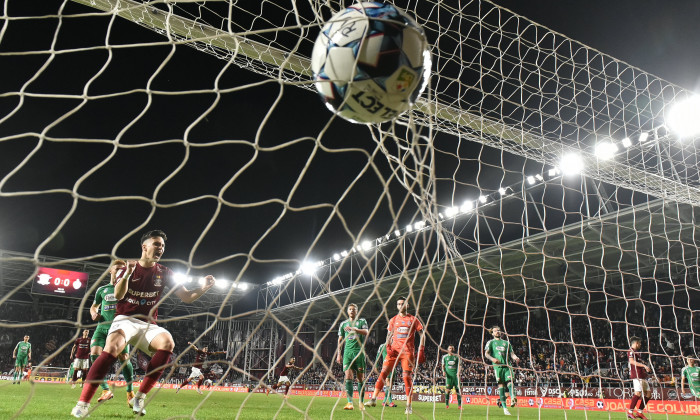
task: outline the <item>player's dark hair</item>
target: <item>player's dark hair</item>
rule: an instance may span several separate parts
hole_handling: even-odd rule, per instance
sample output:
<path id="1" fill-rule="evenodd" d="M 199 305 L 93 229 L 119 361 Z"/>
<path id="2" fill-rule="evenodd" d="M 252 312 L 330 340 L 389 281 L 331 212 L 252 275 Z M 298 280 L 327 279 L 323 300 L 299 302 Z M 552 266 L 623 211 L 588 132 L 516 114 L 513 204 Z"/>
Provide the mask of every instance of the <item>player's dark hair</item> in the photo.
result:
<path id="1" fill-rule="evenodd" d="M 401 300 L 405 301 L 406 303 L 407 299 L 406 297 L 399 297 L 395 300 L 397 300 L 397 302 Z"/>
<path id="2" fill-rule="evenodd" d="M 636 342 L 642 343 L 641 342 L 641 338 L 636 336 L 632 336 L 631 338 L 630 336 L 630 345 L 631 345 Z"/>
<path id="3" fill-rule="evenodd" d="M 142 244 L 147 240 L 154 237 L 162 237 L 164 241 L 167 241 L 167 237 L 165 233 L 161 230 L 152 230 L 143 234 L 141 238 L 141 242 L 140 243 Z"/>

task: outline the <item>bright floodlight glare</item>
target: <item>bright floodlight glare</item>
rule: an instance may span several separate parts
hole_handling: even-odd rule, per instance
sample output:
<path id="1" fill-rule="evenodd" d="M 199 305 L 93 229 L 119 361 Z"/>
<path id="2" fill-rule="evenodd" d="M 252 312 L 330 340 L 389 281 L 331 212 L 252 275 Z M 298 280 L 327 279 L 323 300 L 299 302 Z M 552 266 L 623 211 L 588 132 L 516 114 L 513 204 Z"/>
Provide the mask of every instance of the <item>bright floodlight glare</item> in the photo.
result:
<path id="1" fill-rule="evenodd" d="M 215 285 L 217 288 L 224 289 L 228 287 L 228 281 L 224 279 L 217 279 Z"/>
<path id="2" fill-rule="evenodd" d="M 458 208 L 453 206 L 446 209 L 445 212 L 446 217 L 452 217 L 456 215 L 458 211 Z"/>
<path id="3" fill-rule="evenodd" d="M 306 274 L 310 275 L 315 273 L 317 267 L 316 263 L 306 261 L 301 264 L 300 269 L 303 274 Z"/>
<path id="4" fill-rule="evenodd" d="M 179 284 L 188 283 L 192 281 L 192 278 L 182 273 L 175 273 L 174 278 L 176 283 Z"/>
<path id="5" fill-rule="evenodd" d="M 464 202 L 460 208 L 461 212 L 466 213 L 472 211 L 474 207 L 474 203 L 471 201 L 468 200 Z"/>
<path id="6" fill-rule="evenodd" d="M 632 144 L 632 142 L 630 138 L 628 137 L 624 137 L 622 141 L 622 145 L 626 148 L 629 148 Z"/>
<path id="7" fill-rule="evenodd" d="M 198 280 L 198 284 L 203 285 L 204 285 L 206 280 L 205 279 L 204 277 L 200 277 Z"/>
<path id="8" fill-rule="evenodd" d="M 505 195 L 506 193 L 506 189 L 504 188 L 499 188 L 498 191 L 500 195 Z"/>
<path id="9" fill-rule="evenodd" d="M 413 226 L 411 225 L 407 225 L 406 227 L 406 231 L 408 232 L 412 232 L 413 230 Z"/>
<path id="10" fill-rule="evenodd" d="M 487 201 L 487 197 L 483 195 L 480 195 L 478 199 L 481 203 L 486 203 Z"/>
<path id="11" fill-rule="evenodd" d="M 341 258 L 340 254 L 336 253 L 333 254 L 333 258 L 335 261 L 339 261 Z"/>
<path id="12" fill-rule="evenodd" d="M 345 250 L 340 253 L 342 257 L 347 257 L 349 255 L 348 251 Z"/>
<path id="13" fill-rule="evenodd" d="M 694 136 L 700 134 L 700 96 L 696 95 L 679 102 L 674 105 L 670 110 L 666 119 L 668 126 L 677 134 L 682 138 Z"/>
<path id="14" fill-rule="evenodd" d="M 537 180 L 542 181 L 543 181 L 543 178 L 541 174 L 536 174 L 535 177 Z"/>
<path id="15" fill-rule="evenodd" d="M 575 175 L 580 173 L 583 169 L 583 162 L 581 158 L 578 154 L 574 153 L 570 153 L 562 157 L 561 163 L 559 166 L 564 175 Z"/>
<path id="16" fill-rule="evenodd" d="M 361 246 L 362 246 L 362 249 L 366 251 L 371 249 L 372 247 L 372 243 L 369 241 L 364 241 Z"/>
<path id="17" fill-rule="evenodd" d="M 399 230 L 395 230 L 394 233 L 395 236 L 398 237 L 402 234 L 401 233 Z"/>
<path id="18" fill-rule="evenodd" d="M 248 287 L 249 287 L 247 283 L 240 282 L 238 285 L 238 287 L 239 289 L 244 291 L 248 289 Z"/>
<path id="19" fill-rule="evenodd" d="M 639 140 L 637 140 L 641 143 L 645 142 L 648 138 L 649 137 L 649 133 L 647 132 L 642 132 L 639 137 Z"/>
<path id="20" fill-rule="evenodd" d="M 609 160 L 614 158 L 616 152 L 618 151 L 618 147 L 614 144 L 608 141 L 604 141 L 599 143 L 595 147 L 595 155 L 601 160 Z"/>
<path id="21" fill-rule="evenodd" d="M 535 184 L 535 180 L 534 176 L 527 176 L 526 181 L 527 179 L 528 184 L 531 185 Z"/>
<path id="22" fill-rule="evenodd" d="M 423 221 L 419 221 L 414 224 L 414 229 L 419 230 L 425 227 L 425 222 Z"/>

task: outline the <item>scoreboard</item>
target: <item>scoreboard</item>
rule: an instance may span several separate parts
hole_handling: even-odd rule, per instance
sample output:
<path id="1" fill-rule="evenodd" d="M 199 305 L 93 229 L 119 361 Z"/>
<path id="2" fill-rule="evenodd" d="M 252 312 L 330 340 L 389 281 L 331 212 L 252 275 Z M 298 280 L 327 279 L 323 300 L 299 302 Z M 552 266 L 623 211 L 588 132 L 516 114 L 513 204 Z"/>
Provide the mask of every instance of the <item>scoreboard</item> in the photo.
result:
<path id="1" fill-rule="evenodd" d="M 88 284 L 88 273 L 65 270 L 53 268 L 39 267 L 35 278 L 32 284 L 32 293 L 37 294 L 66 297 L 71 298 L 81 298 L 85 295 Z"/>

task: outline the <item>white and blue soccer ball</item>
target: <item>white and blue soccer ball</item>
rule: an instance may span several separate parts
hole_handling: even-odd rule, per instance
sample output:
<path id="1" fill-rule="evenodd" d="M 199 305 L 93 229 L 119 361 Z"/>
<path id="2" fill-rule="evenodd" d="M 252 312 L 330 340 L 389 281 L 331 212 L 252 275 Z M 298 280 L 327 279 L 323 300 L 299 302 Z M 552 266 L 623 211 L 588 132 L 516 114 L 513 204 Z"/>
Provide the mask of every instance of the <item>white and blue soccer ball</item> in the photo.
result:
<path id="1" fill-rule="evenodd" d="M 333 112 L 350 121 L 360 123 L 379 123 L 391 120 L 411 108 L 426 86 L 430 75 L 431 62 L 428 43 L 424 31 L 416 21 L 404 12 L 392 5 L 378 2 L 365 2 L 355 4 L 335 14 L 324 26 L 315 42 L 311 61 L 315 85 L 326 106 Z"/>

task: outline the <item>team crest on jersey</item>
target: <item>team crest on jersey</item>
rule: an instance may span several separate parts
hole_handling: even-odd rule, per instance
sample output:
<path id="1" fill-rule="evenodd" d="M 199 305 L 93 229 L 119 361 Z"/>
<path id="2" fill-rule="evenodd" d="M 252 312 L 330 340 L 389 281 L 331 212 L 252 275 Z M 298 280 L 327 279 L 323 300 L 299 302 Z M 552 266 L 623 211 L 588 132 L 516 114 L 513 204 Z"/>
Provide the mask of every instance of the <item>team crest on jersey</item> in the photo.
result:
<path id="1" fill-rule="evenodd" d="M 154 286 L 159 287 L 163 286 L 162 285 L 162 280 L 161 276 L 156 276 L 154 280 Z"/>

